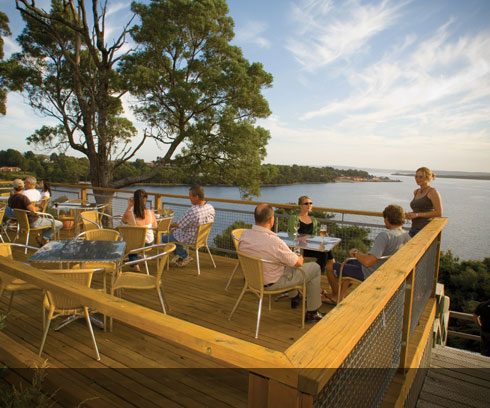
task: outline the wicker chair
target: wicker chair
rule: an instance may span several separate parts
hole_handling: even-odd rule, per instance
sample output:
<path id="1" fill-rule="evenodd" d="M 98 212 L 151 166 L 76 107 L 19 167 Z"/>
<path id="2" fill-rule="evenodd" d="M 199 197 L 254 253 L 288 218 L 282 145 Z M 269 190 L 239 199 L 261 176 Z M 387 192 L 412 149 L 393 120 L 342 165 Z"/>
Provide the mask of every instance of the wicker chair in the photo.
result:
<path id="1" fill-rule="evenodd" d="M 156 260 L 157 264 L 156 275 L 148 275 L 136 272 L 121 272 L 116 278 L 112 286 L 112 295 L 116 291 L 123 289 L 150 290 L 156 289 L 161 305 L 163 313 L 166 314 L 165 300 L 161 289 L 163 270 L 169 256 L 175 249 L 175 244 L 171 243 L 167 244 L 159 244 L 148 247 L 146 247 L 157 251 L 157 254 L 155 255 L 134 261 L 128 262 L 123 265 L 134 265 L 143 262 Z M 136 251 L 132 251 L 132 253 L 138 253 L 137 249 Z"/>
<path id="2" fill-rule="evenodd" d="M 92 230 L 84 231 L 77 235 L 74 239 L 82 239 L 94 241 L 119 241 L 123 239 L 119 231 L 111 229 L 94 229 Z"/>
<path id="3" fill-rule="evenodd" d="M 237 229 L 233 230 L 231 234 L 233 242 L 235 249 L 236 252 L 238 252 L 238 246 L 241 235 L 246 229 L 242 228 L 243 229 Z M 237 259 L 237 263 L 229 278 L 229 279 L 225 288 L 225 292 L 228 288 L 236 272 L 240 266 L 240 263 Z"/>
<path id="4" fill-rule="evenodd" d="M 36 214 L 42 217 L 49 218 L 52 222 L 52 226 L 31 227 L 28 219 L 28 215 L 29 211 L 20 209 L 14 209 L 14 213 L 18 223 L 19 229 L 18 235 L 25 232 L 26 238 L 25 245 L 29 245 L 29 239 L 31 232 L 41 232 L 47 229 L 52 229 L 56 234 L 55 222 L 54 218 L 51 214 L 38 212 Z M 27 248 L 26 251 L 27 254 Z"/>
<path id="5" fill-rule="evenodd" d="M 107 224 L 112 225 L 113 221 L 113 217 L 110 215 L 100 211 L 96 210 L 90 211 L 84 211 L 80 213 L 80 217 L 83 227 L 84 231 L 99 229 L 104 228 L 105 221 L 103 220 L 105 216 L 107 220 Z"/>
<path id="6" fill-rule="evenodd" d="M 101 360 L 91 323 L 88 308 L 72 297 L 58 292 L 53 292 L 47 289 L 43 303 L 43 328 L 44 332 L 39 353 L 40 357 L 44 347 L 51 321 L 60 316 L 64 316 L 83 315 L 86 320 L 88 328 L 90 332 L 97 360 Z M 62 269 L 58 270 L 45 270 L 45 272 L 50 273 L 58 277 L 72 282 L 85 287 L 90 287 L 91 282 L 94 269 Z"/>
<path id="7" fill-rule="evenodd" d="M 156 221 L 158 221 L 158 222 L 156 234 L 157 234 L 156 241 L 159 245 L 161 242 L 161 238 L 163 233 L 169 233 L 170 225 L 172 221 L 173 217 L 169 216 L 164 218 Z"/>
<path id="8" fill-rule="evenodd" d="M 35 286 L 4 272 L 0 271 L 0 297 L 3 295 L 4 291 L 10 291 L 11 293 L 10 299 L 8 307 L 7 314 L 10 312 L 15 292 L 20 291 L 35 289 L 40 289 L 39 287 Z M 0 245 L 0 257 L 7 258 L 9 261 L 14 259 L 12 251 L 12 247 L 18 247 L 26 250 L 30 250 L 37 251 L 38 248 L 27 246 L 21 244 L 11 243 L 4 243 Z"/>
<path id="9" fill-rule="evenodd" d="M 241 268 L 245 277 L 245 284 L 233 309 L 228 319 L 231 320 L 232 317 L 246 292 L 252 292 L 259 300 L 255 338 L 258 338 L 259 329 L 262 305 L 264 295 L 269 295 L 269 311 L 271 308 L 271 299 L 272 295 L 290 291 L 293 290 L 298 290 L 302 296 L 302 309 L 301 318 L 302 326 L 304 329 L 305 311 L 306 285 L 305 275 L 303 269 L 299 268 L 303 276 L 303 280 L 301 285 L 294 285 L 275 290 L 271 290 L 264 288 L 263 277 L 263 264 L 267 263 L 276 265 L 287 266 L 280 263 L 275 262 L 254 257 L 237 251 L 237 253 Z"/>
<path id="10" fill-rule="evenodd" d="M 342 263 L 340 269 L 338 280 L 337 305 L 345 298 L 347 290 L 354 284 L 356 286 L 362 283 L 364 281 L 351 277 L 347 276 L 343 276 L 343 271 L 345 264 L 351 261 L 358 260 L 355 258 L 350 257 L 345 259 Z M 383 256 L 376 259 L 379 260 L 386 260 L 390 258 L 390 256 Z"/>
<path id="11" fill-rule="evenodd" d="M 184 242 L 174 242 L 177 244 L 188 247 L 194 247 L 195 249 L 196 258 L 198 275 L 200 274 L 199 249 L 205 247 L 210 257 L 215 269 L 216 265 L 212 255 L 207 244 L 208 237 L 212 226 L 213 222 L 209 223 L 205 224 L 199 226 L 196 235 L 196 239 L 194 243 Z"/>
<path id="12" fill-rule="evenodd" d="M 146 256 L 146 252 L 151 250 L 151 247 L 145 247 L 145 243 L 147 227 L 139 226 L 134 226 L 122 225 L 117 227 L 117 229 L 121 235 L 126 244 L 125 256 L 135 250 L 143 255 L 143 261 L 145 262 L 145 266 L 147 275 L 149 275 L 149 270 L 148 265 L 146 261 L 144 261 Z"/>

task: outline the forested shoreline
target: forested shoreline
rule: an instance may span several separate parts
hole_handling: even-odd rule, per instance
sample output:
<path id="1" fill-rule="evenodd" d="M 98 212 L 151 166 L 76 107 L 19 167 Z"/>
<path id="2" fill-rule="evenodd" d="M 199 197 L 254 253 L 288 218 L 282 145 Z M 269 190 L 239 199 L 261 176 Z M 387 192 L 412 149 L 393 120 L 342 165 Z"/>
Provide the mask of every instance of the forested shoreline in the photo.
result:
<path id="1" fill-rule="evenodd" d="M 13 149 L 0 150 L 0 167 L 20 168 L 19 172 L 2 171 L 0 177 L 5 180 L 12 179 L 19 175 L 31 174 L 40 179 L 48 179 L 53 182 L 77 183 L 90 181 L 89 170 L 89 162 L 87 158 L 78 158 L 59 153 L 53 153 L 49 155 L 36 154 L 31 151 L 23 153 Z M 362 170 L 346 169 L 336 169 L 328 166 L 322 167 L 286 165 L 262 164 L 260 172 L 260 185 L 288 185 L 302 183 L 330 183 L 338 181 L 391 181 L 386 178 L 377 178 Z M 216 172 L 208 173 L 203 172 L 198 174 L 189 173 L 185 167 L 167 166 L 159 170 L 157 174 L 143 184 L 148 185 L 154 184 L 163 185 L 187 185 L 195 183 L 210 185 L 237 186 L 236 182 L 232 184 L 227 182 L 226 177 L 221 177 Z M 114 175 L 114 181 L 129 177 L 147 173 L 152 171 L 155 162 L 148 162 L 138 159 L 131 162 L 127 162 L 120 166 Z"/>

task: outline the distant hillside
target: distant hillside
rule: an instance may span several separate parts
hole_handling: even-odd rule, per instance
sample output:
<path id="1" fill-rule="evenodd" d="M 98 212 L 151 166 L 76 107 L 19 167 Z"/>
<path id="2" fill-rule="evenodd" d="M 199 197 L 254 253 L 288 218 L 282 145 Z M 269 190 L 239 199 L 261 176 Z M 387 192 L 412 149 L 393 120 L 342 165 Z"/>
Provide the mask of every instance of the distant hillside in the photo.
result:
<path id="1" fill-rule="evenodd" d="M 486 180 L 490 180 L 490 173 L 482 172 L 466 172 L 444 171 L 433 171 L 437 178 L 444 178 L 465 179 Z M 415 172 L 396 172 L 391 175 L 404 176 L 414 176 Z"/>

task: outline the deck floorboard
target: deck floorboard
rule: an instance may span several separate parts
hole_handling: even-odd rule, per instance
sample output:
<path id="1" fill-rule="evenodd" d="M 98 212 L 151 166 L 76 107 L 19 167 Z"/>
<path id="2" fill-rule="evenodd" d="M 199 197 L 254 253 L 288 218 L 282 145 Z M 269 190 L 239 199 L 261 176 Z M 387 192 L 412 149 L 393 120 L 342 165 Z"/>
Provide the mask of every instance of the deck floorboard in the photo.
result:
<path id="1" fill-rule="evenodd" d="M 432 350 L 431 361 L 431 367 L 428 372 L 416 406 L 421 408 L 442 407 L 487 407 L 490 399 L 490 358 L 466 351 L 447 347 L 437 347 Z"/>
<path id="2" fill-rule="evenodd" d="M 65 368 L 49 368 L 48 373 L 58 369 L 62 374 L 52 376 L 59 379 L 64 387 L 69 387 L 70 378 L 77 387 L 95 389 L 97 398 L 85 406 L 103 406 L 103 402 L 111 401 L 119 407 L 152 407 L 156 406 L 179 407 L 211 406 L 216 407 L 247 407 L 248 372 L 228 365 L 180 345 L 162 339 L 115 320 L 112 333 L 93 328 L 102 360 L 96 362 L 89 333 L 85 321 L 81 319 L 56 332 L 50 329 L 42 356 L 53 367 L 69 367 Z M 240 293 L 243 283 L 243 276 L 238 272 L 232 281 L 228 291 L 223 290 L 236 263 L 236 259 L 214 256 L 218 267 L 214 269 L 208 255 L 201 258 L 201 275 L 198 277 L 195 261 L 183 268 L 171 267 L 169 272 L 164 272 L 164 292 L 169 307 L 169 315 L 213 330 L 276 350 L 283 351 L 305 334 L 312 325 L 301 328 L 301 309 L 291 309 L 288 301 L 272 302 L 272 309 L 268 311 L 268 299 L 264 299 L 259 338 L 254 339 L 258 302 L 252 294 L 245 295 L 231 322 L 228 317 Z M 42 334 L 42 321 L 41 314 L 42 292 L 38 290 L 17 293 L 3 332 L 34 355 L 38 353 Z M 161 308 L 156 291 L 143 291 L 125 290 L 121 297 L 127 300 L 160 312 Z M 76 396 L 85 397 L 86 393 L 72 391 L 74 395 L 67 399 L 60 397 L 59 406 L 68 406 Z M 0 301 L 0 312 L 6 312 L 9 296 L 1 296 Z M 20 382 L 23 377 L 13 372 L 3 382 Z M 94 278 L 94 286 L 101 286 L 101 276 Z M 333 308 L 324 304 L 321 310 L 327 312 Z M 322 276 L 323 286 L 327 288 L 326 278 Z"/>

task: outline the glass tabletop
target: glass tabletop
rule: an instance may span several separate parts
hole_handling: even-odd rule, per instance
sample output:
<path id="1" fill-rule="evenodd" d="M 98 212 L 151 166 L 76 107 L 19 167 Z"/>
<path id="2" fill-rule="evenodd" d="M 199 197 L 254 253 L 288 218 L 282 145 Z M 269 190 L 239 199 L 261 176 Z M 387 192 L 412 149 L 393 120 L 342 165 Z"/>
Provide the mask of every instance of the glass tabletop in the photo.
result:
<path id="1" fill-rule="evenodd" d="M 126 245 L 125 241 L 101 241 L 79 240 L 52 240 L 41 248 L 29 258 L 29 262 L 119 262 L 123 258 Z"/>
<path id="2" fill-rule="evenodd" d="M 327 237 L 323 238 L 319 236 L 310 235 L 306 234 L 298 234 L 296 238 L 293 234 L 285 232 L 280 232 L 277 234 L 289 247 L 296 248 L 305 249 L 322 252 L 326 252 L 331 250 L 341 242 L 340 238 L 331 237 Z"/>

